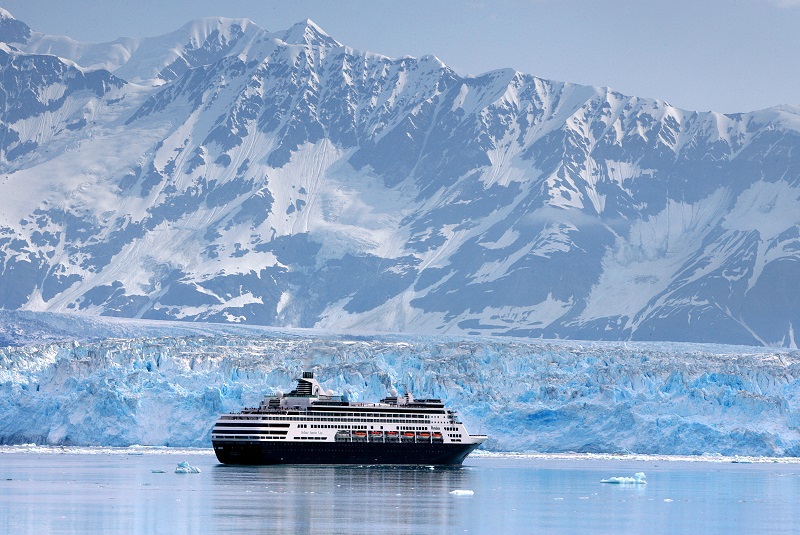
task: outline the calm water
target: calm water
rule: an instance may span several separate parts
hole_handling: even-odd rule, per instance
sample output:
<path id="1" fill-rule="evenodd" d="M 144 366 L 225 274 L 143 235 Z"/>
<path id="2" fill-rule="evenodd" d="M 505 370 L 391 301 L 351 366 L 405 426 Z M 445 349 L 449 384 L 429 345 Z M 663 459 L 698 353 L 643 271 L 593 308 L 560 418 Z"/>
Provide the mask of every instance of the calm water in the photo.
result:
<path id="1" fill-rule="evenodd" d="M 800 464 L 706 462 L 469 457 L 460 469 L 302 466 L 236 467 L 219 465 L 211 454 L 70 454 L 0 453 L 0 533 L 474 533 L 800 533 Z M 647 486 L 600 484 L 602 478 L 632 475 L 640 470 L 647 474 Z M 177 463 L 185 459 L 202 470 L 201 474 L 174 474 Z M 457 489 L 474 491 L 470 497 L 450 494 Z"/>

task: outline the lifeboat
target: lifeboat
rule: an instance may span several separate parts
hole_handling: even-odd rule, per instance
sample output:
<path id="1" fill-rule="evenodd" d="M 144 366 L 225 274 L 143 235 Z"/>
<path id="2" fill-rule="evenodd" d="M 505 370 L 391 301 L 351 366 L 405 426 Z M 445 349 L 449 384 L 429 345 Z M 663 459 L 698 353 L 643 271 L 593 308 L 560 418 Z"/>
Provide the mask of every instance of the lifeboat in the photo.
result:
<path id="1" fill-rule="evenodd" d="M 372 437 L 381 437 L 383 434 L 383 432 L 381 431 L 370 431 L 369 434 Z"/>
<path id="2" fill-rule="evenodd" d="M 413 432 L 402 432 L 400 438 L 402 443 L 403 442 L 411 443 L 415 442 L 415 433 Z"/>
<path id="3" fill-rule="evenodd" d="M 363 438 L 367 436 L 367 432 L 365 431 L 353 431 L 353 435 L 357 437 Z"/>

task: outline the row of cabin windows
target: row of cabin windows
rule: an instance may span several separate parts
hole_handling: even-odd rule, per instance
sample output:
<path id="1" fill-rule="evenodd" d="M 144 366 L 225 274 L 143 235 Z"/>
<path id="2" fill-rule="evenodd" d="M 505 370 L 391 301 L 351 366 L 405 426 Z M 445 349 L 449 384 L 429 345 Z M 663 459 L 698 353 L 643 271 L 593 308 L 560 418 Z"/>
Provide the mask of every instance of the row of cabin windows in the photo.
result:
<path id="1" fill-rule="evenodd" d="M 370 421 L 369 419 L 361 418 L 324 418 L 302 417 L 273 417 L 251 418 L 246 418 L 234 417 L 229 420 L 268 420 L 291 421 L 311 421 L 342 422 L 359 422 Z M 395 419 L 379 419 L 384 423 L 433 423 L 429 419 L 419 420 L 409 420 L 405 419 L 401 420 Z"/>
<path id="2" fill-rule="evenodd" d="M 336 429 L 355 429 L 357 430 L 362 429 L 367 430 L 367 425 L 336 425 L 314 424 L 301 424 L 297 426 L 300 428 L 329 429 L 335 428 Z M 397 427 L 398 431 L 430 431 L 429 427 L 399 426 Z M 446 430 L 453 430 L 453 428 L 446 428 Z M 460 436 L 462 435 L 454 435 L 450 434 L 449 436 Z M 369 429 L 373 429 L 371 425 Z M 380 429 L 383 429 L 382 425 Z"/>
<path id="3" fill-rule="evenodd" d="M 310 427 L 313 428 L 322 428 L 329 429 L 327 428 L 346 429 L 367 429 L 367 426 L 363 425 L 339 425 L 311 424 Z M 307 428 L 310 426 L 306 424 L 300 424 L 297 428 Z"/>
<path id="4" fill-rule="evenodd" d="M 335 428 L 338 429 L 367 429 L 367 426 L 363 425 L 337 425 L 315 424 L 301 424 L 296 427 L 300 428 L 329 429 Z M 424 431 L 431 429 L 428 427 L 399 426 L 397 427 L 398 431 Z M 448 430 L 453 430 L 453 428 L 445 428 Z M 374 428 L 370 425 L 370 429 Z M 382 425 L 380 429 L 383 429 Z"/>
<path id="5" fill-rule="evenodd" d="M 421 413 L 413 413 L 401 411 L 383 411 L 374 413 L 359 411 L 338 412 L 330 411 L 321 411 L 315 408 L 315 412 L 319 412 L 331 416 L 341 417 L 358 416 L 381 417 L 398 416 L 413 417 L 417 418 L 422 417 L 428 417 L 432 415 L 442 417 L 446 414 L 444 411 L 440 411 Z"/>
<path id="6" fill-rule="evenodd" d="M 324 413 L 319 416 L 325 416 L 325 421 L 341 421 L 342 418 L 346 418 L 346 421 L 356 418 L 384 419 L 388 418 L 397 419 L 431 419 L 431 415 L 427 414 L 382 413 Z M 249 420 L 279 420 L 294 419 L 297 417 L 270 416 L 266 417 L 250 416 L 233 416 L 232 419 Z M 435 419 L 440 419 L 444 416 L 438 415 L 433 415 Z M 300 418 L 311 420 L 313 418 Z"/>
<path id="7" fill-rule="evenodd" d="M 286 439 L 286 436 L 281 436 L 259 435 L 255 436 L 237 435 L 214 435 L 213 439 L 214 438 L 220 440 L 225 439 L 248 440 L 273 440 Z"/>
<path id="8" fill-rule="evenodd" d="M 386 413 L 379 413 L 375 414 L 371 413 L 314 413 L 328 420 L 339 420 L 343 418 L 358 418 L 381 419 L 386 419 L 388 418 L 397 419 L 401 418 L 406 419 L 410 418 L 415 419 L 431 419 L 431 415 L 421 414 Z M 441 419 L 444 417 L 434 415 L 434 419 Z"/>

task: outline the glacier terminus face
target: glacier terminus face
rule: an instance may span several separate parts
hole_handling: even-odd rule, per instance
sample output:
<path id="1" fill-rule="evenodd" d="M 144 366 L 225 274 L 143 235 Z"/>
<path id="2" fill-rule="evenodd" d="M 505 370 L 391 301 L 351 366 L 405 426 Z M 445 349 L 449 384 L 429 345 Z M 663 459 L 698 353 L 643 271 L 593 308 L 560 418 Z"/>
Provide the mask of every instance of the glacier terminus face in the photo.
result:
<path id="1" fill-rule="evenodd" d="M 303 370 L 314 369 L 323 389 L 341 393 L 351 402 L 377 400 L 394 391 L 438 398 L 457 409 L 470 431 L 489 436 L 483 448 L 498 451 L 638 453 L 694 455 L 711 454 L 769 456 L 799 456 L 800 359 L 796 351 L 734 346 L 668 343 L 537 341 L 509 338 L 378 335 L 340 335 L 308 330 L 279 330 L 256 327 L 131 321 L 10 312 L 2 312 L 3 340 L 9 345 L 0 349 L 0 444 L 211 446 L 210 432 L 219 415 L 258 405 L 265 396 L 290 391 Z M 43 343 L 31 343 L 24 336 L 51 338 Z"/>

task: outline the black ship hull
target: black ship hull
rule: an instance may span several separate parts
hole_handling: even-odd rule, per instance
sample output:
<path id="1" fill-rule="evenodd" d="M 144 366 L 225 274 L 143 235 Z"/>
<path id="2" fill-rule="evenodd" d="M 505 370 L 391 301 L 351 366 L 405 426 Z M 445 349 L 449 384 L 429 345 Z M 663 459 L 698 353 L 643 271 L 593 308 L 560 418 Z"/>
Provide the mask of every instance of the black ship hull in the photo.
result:
<path id="1" fill-rule="evenodd" d="M 218 460 L 225 464 L 256 465 L 285 464 L 379 464 L 402 465 L 460 465 L 468 454 L 480 445 L 478 444 L 410 443 L 340 442 L 249 441 L 213 441 L 214 450 Z"/>

